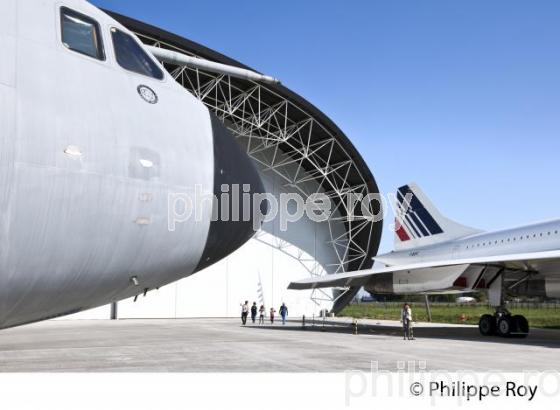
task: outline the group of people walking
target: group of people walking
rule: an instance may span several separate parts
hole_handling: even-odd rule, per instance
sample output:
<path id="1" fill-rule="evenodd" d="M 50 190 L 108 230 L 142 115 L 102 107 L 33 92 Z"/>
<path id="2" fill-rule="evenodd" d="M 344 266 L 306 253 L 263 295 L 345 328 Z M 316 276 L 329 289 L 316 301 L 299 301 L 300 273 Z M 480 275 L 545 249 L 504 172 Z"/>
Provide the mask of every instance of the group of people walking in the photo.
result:
<path id="1" fill-rule="evenodd" d="M 245 300 L 245 303 L 241 304 L 241 315 L 242 325 L 246 325 L 249 313 L 251 314 L 251 321 L 255 325 L 258 313 L 259 318 L 258 325 L 265 325 L 265 315 L 266 309 L 262 304 L 258 308 L 256 302 L 253 302 L 252 306 L 249 306 L 249 302 Z M 413 329 L 412 309 L 408 303 L 405 303 L 401 311 L 401 323 L 403 324 L 404 340 L 414 340 Z M 288 314 L 288 309 L 285 303 L 283 303 L 279 309 L 279 312 L 282 319 L 282 324 L 285 325 Z M 270 324 L 274 324 L 276 310 L 271 307 L 269 311 L 269 316 Z"/>
<path id="2" fill-rule="evenodd" d="M 258 308 L 256 302 L 253 302 L 252 306 L 249 306 L 249 302 L 245 300 L 245 303 L 241 304 L 241 316 L 242 324 L 246 325 L 249 313 L 251 314 L 251 320 L 253 324 L 256 324 L 257 314 L 259 315 L 259 320 L 258 325 L 265 325 L 265 317 L 266 309 L 262 304 Z M 288 309 L 284 302 L 282 304 L 279 310 L 279 312 L 282 319 L 282 324 L 285 325 L 288 314 Z M 269 316 L 270 324 L 274 324 L 276 310 L 271 307 L 269 311 Z"/>

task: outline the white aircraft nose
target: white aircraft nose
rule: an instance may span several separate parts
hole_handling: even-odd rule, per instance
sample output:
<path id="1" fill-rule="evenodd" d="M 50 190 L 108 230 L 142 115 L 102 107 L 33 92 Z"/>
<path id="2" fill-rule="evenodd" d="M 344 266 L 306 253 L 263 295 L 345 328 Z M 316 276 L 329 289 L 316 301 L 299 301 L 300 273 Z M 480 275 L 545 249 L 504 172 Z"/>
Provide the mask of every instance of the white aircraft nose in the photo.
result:
<path id="1" fill-rule="evenodd" d="M 211 114 L 214 151 L 214 194 L 218 201 L 214 203 L 214 217 L 211 223 L 206 244 L 203 254 L 195 271 L 199 271 L 211 265 L 227 256 L 236 250 L 249 240 L 260 226 L 267 211 L 267 201 L 263 201 L 258 209 L 253 209 L 253 198 L 254 194 L 265 192 L 262 181 L 252 161 L 233 136 L 215 115 Z M 230 197 L 225 207 L 220 199 L 224 193 Z M 249 194 L 250 201 L 242 199 Z"/>

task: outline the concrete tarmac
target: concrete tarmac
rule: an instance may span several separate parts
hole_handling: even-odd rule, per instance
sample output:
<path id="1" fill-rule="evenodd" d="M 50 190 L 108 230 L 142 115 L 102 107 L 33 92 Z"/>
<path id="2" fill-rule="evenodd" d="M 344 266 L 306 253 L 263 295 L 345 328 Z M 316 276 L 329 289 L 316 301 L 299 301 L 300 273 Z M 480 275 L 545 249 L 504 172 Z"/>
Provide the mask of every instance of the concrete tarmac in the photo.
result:
<path id="1" fill-rule="evenodd" d="M 388 321 L 366 320 L 359 321 L 358 335 L 352 335 L 351 319 L 328 319 L 324 327 L 319 320 L 303 329 L 300 321 L 292 321 L 285 325 L 241 326 L 239 319 L 179 319 L 97 320 L 67 320 L 51 321 L 0 331 L 0 372 L 339 372 L 347 370 L 370 370 L 373 362 L 380 370 L 399 371 L 406 365 L 434 370 L 458 371 L 462 370 L 489 371 L 560 370 L 560 331 L 533 329 L 527 339 L 505 339 L 497 337 L 482 337 L 475 326 L 420 324 L 415 325 L 415 341 L 403 341 L 400 323 Z"/>

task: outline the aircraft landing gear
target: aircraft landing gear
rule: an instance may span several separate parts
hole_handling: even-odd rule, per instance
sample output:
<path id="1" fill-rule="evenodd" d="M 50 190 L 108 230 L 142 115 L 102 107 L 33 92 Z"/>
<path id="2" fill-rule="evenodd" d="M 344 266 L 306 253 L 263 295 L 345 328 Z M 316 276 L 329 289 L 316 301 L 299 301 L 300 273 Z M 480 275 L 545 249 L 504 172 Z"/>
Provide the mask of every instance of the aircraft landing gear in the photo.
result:
<path id="1" fill-rule="evenodd" d="M 529 325 L 527 320 L 524 316 L 518 315 L 512 315 L 505 307 L 505 299 L 506 289 L 503 276 L 503 269 L 491 280 L 488 286 L 488 293 L 490 304 L 496 308 L 494 315 L 486 314 L 481 317 L 479 321 L 479 330 L 481 334 L 485 336 L 498 335 L 504 337 L 517 337 L 522 338 L 527 336 L 529 332 Z"/>
<path id="2" fill-rule="evenodd" d="M 479 323 L 479 329 L 480 333 L 484 336 L 490 336 L 494 334 L 496 329 L 496 322 L 495 317 L 489 314 L 485 314 L 480 318 Z"/>
<path id="3" fill-rule="evenodd" d="M 524 316 L 520 315 L 514 315 L 512 318 L 515 328 L 514 332 L 514 336 L 519 337 L 527 337 L 527 336 L 529 332 L 529 325 L 528 321 Z"/>
<path id="4" fill-rule="evenodd" d="M 504 337 L 515 337 L 522 338 L 527 337 L 529 330 L 528 320 L 524 316 L 518 315 L 512 315 L 504 308 L 497 308 L 495 315 L 486 314 L 481 317 L 479 323 L 479 330 L 481 334 L 485 336 L 498 335 Z"/>

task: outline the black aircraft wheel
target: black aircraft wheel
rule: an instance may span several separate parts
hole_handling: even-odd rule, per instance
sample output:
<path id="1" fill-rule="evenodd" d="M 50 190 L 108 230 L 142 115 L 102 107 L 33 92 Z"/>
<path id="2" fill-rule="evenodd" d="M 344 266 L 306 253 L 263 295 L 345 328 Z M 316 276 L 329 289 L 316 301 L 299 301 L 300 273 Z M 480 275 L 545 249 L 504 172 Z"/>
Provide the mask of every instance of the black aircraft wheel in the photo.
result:
<path id="1" fill-rule="evenodd" d="M 480 318 L 479 323 L 479 330 L 482 335 L 486 336 L 490 336 L 494 334 L 496 329 L 495 319 L 492 315 L 488 314 L 485 314 Z"/>
<path id="2" fill-rule="evenodd" d="M 503 337 L 509 337 L 514 329 L 514 324 L 515 324 L 512 317 L 508 315 L 503 315 L 505 316 L 500 317 L 497 324 L 497 334 Z"/>
<path id="3" fill-rule="evenodd" d="M 516 315 L 511 318 L 511 319 L 513 323 L 512 332 L 512 336 L 518 337 L 522 338 L 527 336 L 529 332 L 529 325 L 527 320 L 524 316 L 520 315 Z"/>

